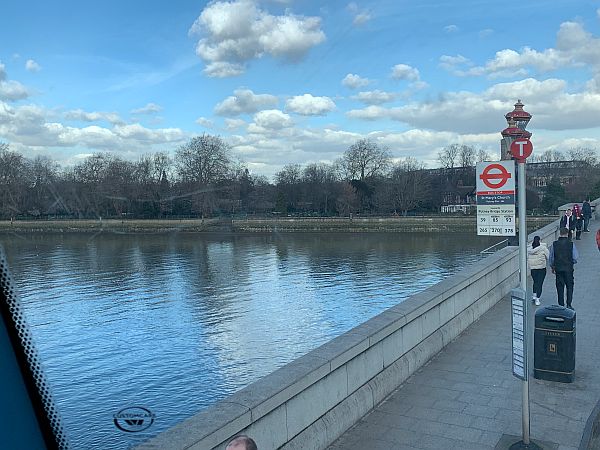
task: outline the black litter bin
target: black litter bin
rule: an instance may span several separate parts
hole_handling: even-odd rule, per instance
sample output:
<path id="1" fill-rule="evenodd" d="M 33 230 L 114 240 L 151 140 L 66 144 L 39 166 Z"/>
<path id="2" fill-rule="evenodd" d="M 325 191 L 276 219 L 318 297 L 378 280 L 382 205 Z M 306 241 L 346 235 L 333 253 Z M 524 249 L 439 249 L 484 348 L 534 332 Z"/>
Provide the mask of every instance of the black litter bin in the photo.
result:
<path id="1" fill-rule="evenodd" d="M 554 305 L 537 309 L 535 316 L 534 353 L 534 378 L 570 383 L 573 379 L 575 364 L 576 336 L 576 316 L 575 311 L 561 306 Z"/>

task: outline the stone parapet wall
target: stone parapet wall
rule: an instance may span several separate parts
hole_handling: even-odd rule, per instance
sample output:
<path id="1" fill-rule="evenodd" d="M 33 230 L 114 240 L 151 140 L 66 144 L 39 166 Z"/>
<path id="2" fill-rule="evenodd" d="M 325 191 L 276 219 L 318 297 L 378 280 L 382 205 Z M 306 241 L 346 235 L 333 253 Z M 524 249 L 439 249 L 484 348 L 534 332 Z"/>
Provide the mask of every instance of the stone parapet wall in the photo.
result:
<path id="1" fill-rule="evenodd" d="M 475 232 L 476 228 L 476 216 L 437 216 L 433 217 L 362 217 L 300 218 L 275 218 L 261 219 L 253 218 L 232 220 L 232 229 L 237 232 L 437 232 L 452 231 Z M 554 217 L 530 217 L 527 226 L 531 229 L 536 229 L 555 219 Z"/>
<path id="2" fill-rule="evenodd" d="M 324 449 L 396 389 L 413 373 L 519 284 L 518 247 L 507 247 L 439 283 L 411 297 L 283 367 L 145 443 L 138 449 L 223 449 L 233 435 L 243 433 L 253 437 L 261 450 L 278 449 Z M 556 221 L 534 232 L 550 244 L 555 238 L 558 225 Z"/>
<path id="3" fill-rule="evenodd" d="M 597 218 L 599 214 L 600 198 L 596 198 L 598 199 L 590 200 L 590 205 L 592 209 L 592 214 L 594 218 Z M 583 202 L 583 201 L 579 202 L 575 202 L 567 203 L 558 207 L 558 213 L 562 216 L 567 209 L 572 209 L 575 204 L 579 204 L 581 206 Z"/>

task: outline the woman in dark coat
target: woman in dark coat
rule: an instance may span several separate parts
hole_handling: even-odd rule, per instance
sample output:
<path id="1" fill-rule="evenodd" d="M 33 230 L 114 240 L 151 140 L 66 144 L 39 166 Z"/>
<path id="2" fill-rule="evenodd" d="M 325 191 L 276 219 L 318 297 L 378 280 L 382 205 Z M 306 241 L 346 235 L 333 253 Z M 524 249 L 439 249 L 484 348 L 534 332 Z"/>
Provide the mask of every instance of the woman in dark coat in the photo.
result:
<path id="1" fill-rule="evenodd" d="M 576 204 L 573 209 L 575 220 L 576 240 L 580 240 L 584 222 L 584 218 L 583 217 L 581 208 Z"/>

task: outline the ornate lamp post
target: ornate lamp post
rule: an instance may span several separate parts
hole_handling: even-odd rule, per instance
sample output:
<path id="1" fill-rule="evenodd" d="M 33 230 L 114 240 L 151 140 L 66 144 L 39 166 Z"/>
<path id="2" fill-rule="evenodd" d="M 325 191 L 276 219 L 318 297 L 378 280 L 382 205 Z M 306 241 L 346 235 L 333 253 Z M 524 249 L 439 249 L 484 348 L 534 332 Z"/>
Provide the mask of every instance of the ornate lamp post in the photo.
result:
<path id="1" fill-rule="evenodd" d="M 514 110 L 506 114 L 505 117 L 507 121 L 508 127 L 501 132 L 503 138 L 501 142 L 501 160 L 508 160 L 512 159 L 510 152 L 510 146 L 514 140 L 521 138 L 525 138 L 529 139 L 532 134 L 525 129 L 532 116 L 527 112 L 522 109 L 524 105 L 519 99 L 514 106 Z"/>
<path id="2" fill-rule="evenodd" d="M 530 440 L 529 381 L 528 349 L 530 337 L 529 328 L 529 301 L 526 294 L 527 290 L 527 239 L 526 216 L 526 159 L 533 148 L 529 140 L 532 134 L 525 129 L 532 115 L 523 110 L 523 103 L 519 100 L 514 106 L 514 110 L 504 115 L 509 126 L 501 132 L 503 138 L 501 142 L 501 159 L 506 160 L 512 159 L 516 160 L 518 169 L 517 174 L 517 194 L 519 258 L 520 282 L 519 288 L 513 290 L 511 303 L 516 303 L 517 309 L 522 308 L 523 316 L 522 329 L 523 337 L 522 344 L 523 348 L 524 370 L 519 376 L 522 380 L 522 421 L 523 439 L 510 446 L 510 450 L 541 449 L 538 445 Z M 515 358 L 515 351 L 513 347 L 513 358 Z M 513 322 L 513 334 L 515 326 Z"/>

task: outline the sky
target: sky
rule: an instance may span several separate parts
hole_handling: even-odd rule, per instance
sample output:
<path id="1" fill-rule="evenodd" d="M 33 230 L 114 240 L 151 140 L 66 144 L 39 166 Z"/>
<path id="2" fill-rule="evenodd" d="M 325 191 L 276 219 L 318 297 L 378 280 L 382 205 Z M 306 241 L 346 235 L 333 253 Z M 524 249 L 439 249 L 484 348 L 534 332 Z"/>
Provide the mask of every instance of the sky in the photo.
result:
<path id="1" fill-rule="evenodd" d="M 600 148 L 600 0 L 523 0 L 519 2 L 418 0 L 340 1 L 287 0 L 177 1 L 142 0 L 87 2 L 66 0 L 57 2 L 4 0 L 0 30 L 0 140 L 26 156 L 48 155 L 64 166 L 75 164 L 93 153 L 108 152 L 128 160 L 159 151 L 173 153 L 193 137 L 205 133 L 221 136 L 231 147 L 233 156 L 244 163 L 252 174 L 271 177 L 287 164 L 332 163 L 360 138 L 368 138 L 389 149 L 395 161 L 412 156 L 430 168 L 438 167 L 437 152 L 452 143 L 472 145 L 499 157 L 501 132 L 506 126 L 505 115 L 519 98 L 533 117 L 529 125 L 535 153 L 579 147 Z"/>

